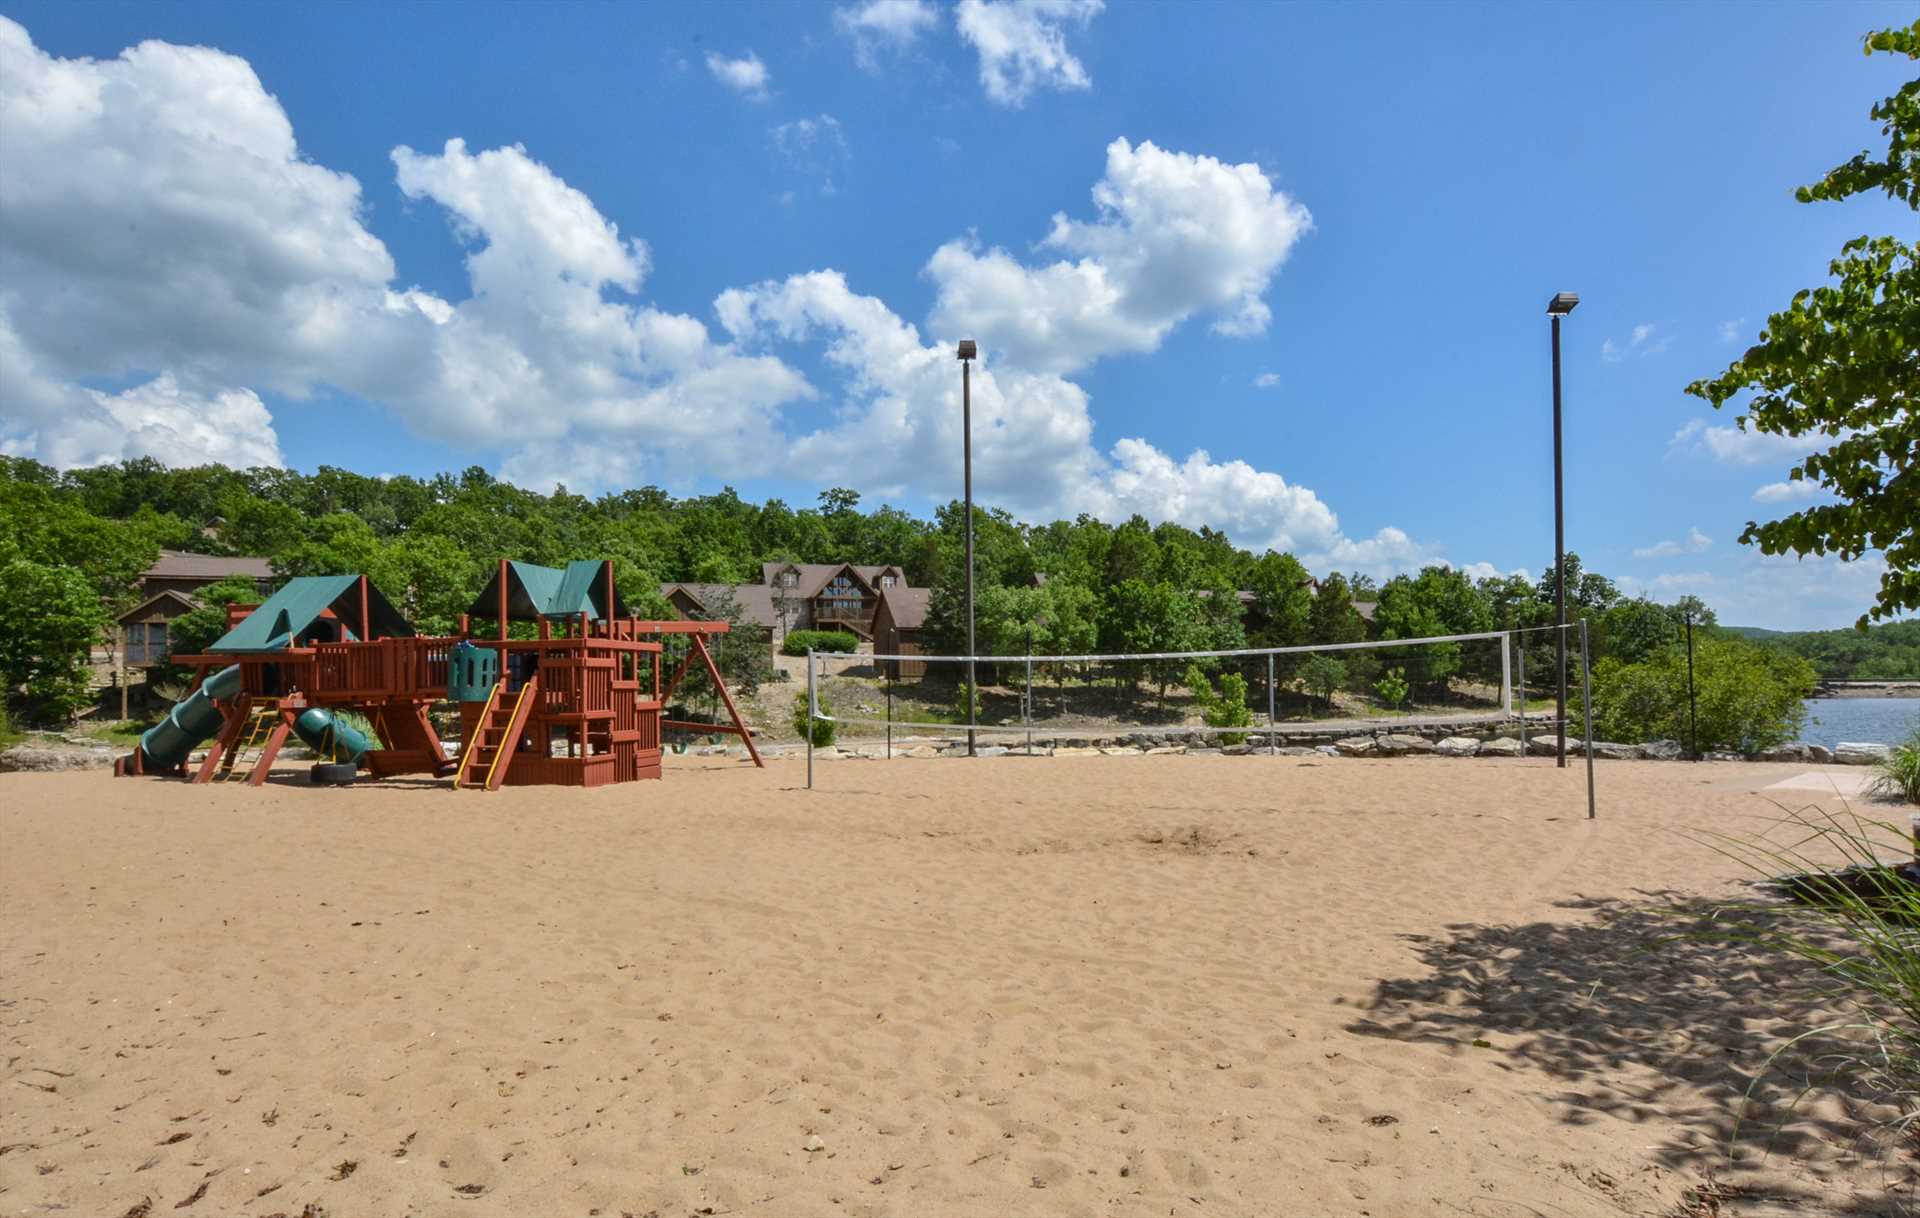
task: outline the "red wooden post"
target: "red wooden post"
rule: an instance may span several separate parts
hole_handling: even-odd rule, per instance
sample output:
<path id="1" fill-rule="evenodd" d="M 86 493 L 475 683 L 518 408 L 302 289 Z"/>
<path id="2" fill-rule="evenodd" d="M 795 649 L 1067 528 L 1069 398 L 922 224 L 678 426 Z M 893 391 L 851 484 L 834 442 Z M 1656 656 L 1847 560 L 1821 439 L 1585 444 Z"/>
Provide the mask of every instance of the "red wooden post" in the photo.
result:
<path id="1" fill-rule="evenodd" d="M 372 636 L 370 621 L 369 592 L 369 580 L 364 574 L 359 577 L 359 601 L 361 630 L 360 635 L 362 642 L 371 642 Z"/>
<path id="2" fill-rule="evenodd" d="M 726 707 L 739 736 L 743 741 L 755 765 L 764 768 L 752 738 L 751 732 L 743 720 L 705 645 L 703 634 L 691 635 L 694 645 Z"/>

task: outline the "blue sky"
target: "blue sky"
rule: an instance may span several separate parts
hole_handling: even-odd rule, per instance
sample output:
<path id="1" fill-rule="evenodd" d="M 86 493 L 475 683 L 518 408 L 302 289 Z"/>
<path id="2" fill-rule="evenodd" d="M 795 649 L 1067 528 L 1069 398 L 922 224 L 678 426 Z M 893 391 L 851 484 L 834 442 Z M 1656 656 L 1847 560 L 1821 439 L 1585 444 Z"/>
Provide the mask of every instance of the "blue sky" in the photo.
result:
<path id="1" fill-rule="evenodd" d="M 1855 234 L 1911 231 L 1913 213 L 1878 200 L 1800 206 L 1790 191 L 1880 138 L 1866 111 L 1901 82 L 1900 66 L 1859 52 L 1864 31 L 1912 19 L 1905 5 L 1246 5 L 848 3 L 843 5 L 0 5 L 17 29 L 0 41 L 0 271 L 0 446 L 64 465 L 137 454 L 421 474 L 478 463 L 527 483 L 594 491 L 645 482 L 805 501 L 834 484 L 920 512 L 959 493 L 954 338 L 981 340 L 976 452 L 982 497 L 1037 519 L 1084 510 L 1217 525 L 1243 544 L 1291 547 L 1313 566 L 1393 571 L 1438 559 L 1479 570 L 1540 569 L 1552 549 L 1547 297 L 1566 288 L 1584 299 L 1565 329 L 1569 543 L 1594 567 L 1661 598 L 1697 592 L 1734 622 L 1803 627 L 1846 624 L 1870 601 L 1877 565 L 1766 560 L 1735 541 L 1744 523 L 1797 505 L 1764 498 L 1795 457 L 1789 446 L 1741 435 L 1681 389 L 1718 370 Z"/>

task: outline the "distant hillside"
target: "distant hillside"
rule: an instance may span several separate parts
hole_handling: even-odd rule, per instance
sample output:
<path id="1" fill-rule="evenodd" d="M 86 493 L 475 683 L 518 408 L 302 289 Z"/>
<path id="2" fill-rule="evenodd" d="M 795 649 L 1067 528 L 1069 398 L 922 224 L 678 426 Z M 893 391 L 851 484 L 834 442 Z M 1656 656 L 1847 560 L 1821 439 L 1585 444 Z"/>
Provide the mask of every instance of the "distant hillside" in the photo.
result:
<path id="1" fill-rule="evenodd" d="M 1909 620 L 1875 626 L 1864 632 L 1848 628 L 1822 631 L 1783 632 L 1751 627 L 1729 627 L 1723 628 L 1765 646 L 1803 656 L 1812 662 L 1821 677 L 1834 680 L 1920 679 L 1920 620 Z"/>

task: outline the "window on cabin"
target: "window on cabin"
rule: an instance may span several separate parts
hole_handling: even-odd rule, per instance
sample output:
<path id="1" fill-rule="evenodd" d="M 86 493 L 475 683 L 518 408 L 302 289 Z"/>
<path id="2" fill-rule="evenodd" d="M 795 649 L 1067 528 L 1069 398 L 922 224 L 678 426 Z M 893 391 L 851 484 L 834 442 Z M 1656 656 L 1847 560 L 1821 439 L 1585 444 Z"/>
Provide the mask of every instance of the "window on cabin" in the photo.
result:
<path id="1" fill-rule="evenodd" d="M 843 574 L 830 581 L 818 596 L 822 614 L 829 617 L 857 618 L 863 615 L 864 599 L 858 587 L 851 578 Z"/>
<path id="2" fill-rule="evenodd" d="M 882 575 L 879 581 L 882 588 L 889 588 L 894 586 L 896 581 L 896 577 L 889 574 L 887 575 Z"/>
<path id="3" fill-rule="evenodd" d="M 168 626 L 163 622 L 132 623 L 127 629 L 127 662 L 131 664 L 159 663 L 166 658 L 168 651 Z"/>
<path id="4" fill-rule="evenodd" d="M 797 585 L 797 573 L 789 571 L 782 574 L 781 579 L 782 586 L 787 587 L 793 587 Z"/>

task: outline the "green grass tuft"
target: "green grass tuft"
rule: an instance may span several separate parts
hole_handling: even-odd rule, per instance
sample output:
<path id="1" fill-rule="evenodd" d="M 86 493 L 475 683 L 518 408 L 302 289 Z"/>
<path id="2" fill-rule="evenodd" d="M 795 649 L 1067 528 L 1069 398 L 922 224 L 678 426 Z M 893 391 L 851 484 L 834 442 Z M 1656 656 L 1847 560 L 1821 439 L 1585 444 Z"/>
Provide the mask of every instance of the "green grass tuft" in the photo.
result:
<path id="1" fill-rule="evenodd" d="M 1901 799 L 1910 804 L 1920 804 L 1920 726 L 1916 726 L 1909 734 L 1906 740 L 1893 746 L 1889 756 L 1877 764 L 1878 775 L 1871 789 L 1873 794 Z"/>
<path id="2" fill-rule="evenodd" d="M 1784 815 L 1763 836 L 1740 838 L 1708 832 L 1692 836 L 1756 874 L 1772 899 L 1726 903 L 1704 936 L 1766 948 L 1811 965 L 1819 979 L 1814 996 L 1833 1018 L 1795 1031 L 1771 1053 L 1746 1094 L 1750 1108 L 1764 1078 L 1787 1079 L 1800 1099 L 1822 1092 L 1847 1100 L 1870 1134 L 1894 1146 L 1913 1132 L 1920 1109 L 1920 873 L 1892 862 L 1913 852 L 1907 826 L 1866 819 L 1850 809 L 1835 814 L 1816 807 L 1794 811 L 1783 808 Z"/>

